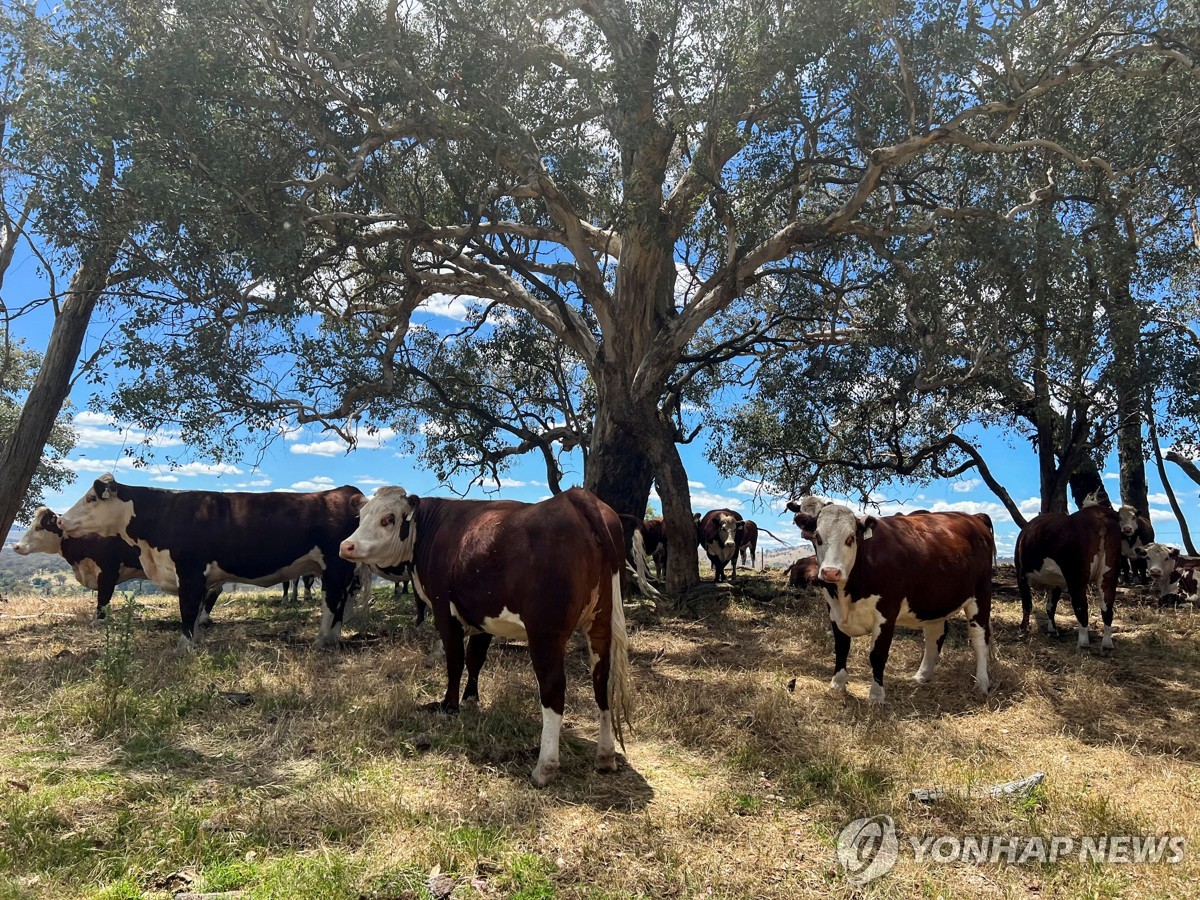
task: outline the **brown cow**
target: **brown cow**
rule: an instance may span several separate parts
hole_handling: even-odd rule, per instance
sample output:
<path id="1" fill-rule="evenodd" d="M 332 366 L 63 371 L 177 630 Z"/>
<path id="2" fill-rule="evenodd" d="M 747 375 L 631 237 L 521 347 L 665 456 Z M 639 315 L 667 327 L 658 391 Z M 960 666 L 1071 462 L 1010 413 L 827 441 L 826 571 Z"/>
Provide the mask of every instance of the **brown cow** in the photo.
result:
<path id="1" fill-rule="evenodd" d="M 742 516 L 733 510 L 725 509 L 710 510 L 697 523 L 697 542 L 706 552 L 714 571 L 714 583 L 724 581 L 724 567 L 734 561 L 729 580 L 734 580 L 736 575 L 736 554 L 745 541 L 745 526 Z"/>
<path id="2" fill-rule="evenodd" d="M 1154 532 L 1150 519 L 1146 516 L 1140 514 L 1133 505 L 1122 505 L 1118 511 L 1120 529 L 1122 537 L 1119 570 L 1126 584 L 1131 584 L 1135 577 L 1141 585 L 1148 584 L 1146 547 L 1154 541 Z"/>
<path id="3" fill-rule="evenodd" d="M 812 586 L 819 586 L 818 567 L 816 555 L 809 555 L 796 560 L 787 570 L 789 586 L 797 588 L 806 588 Z"/>
<path id="4" fill-rule="evenodd" d="M 340 545 L 343 559 L 394 568 L 411 561 L 415 591 L 430 607 L 446 654 L 447 690 L 438 708 L 449 712 L 459 709 L 459 687 L 464 663 L 463 634 L 470 635 L 466 652 L 467 682 L 461 699 L 478 701 L 478 677 L 493 635 L 526 640 L 539 689 L 543 718 L 541 750 L 531 778 L 540 787 L 554 779 L 559 769 L 559 740 L 565 701 L 564 655 L 572 632 L 582 629 L 589 637 L 594 695 L 601 714 L 596 766 L 599 770 L 616 770 L 614 732 L 621 739 L 620 719 L 627 716 L 626 697 L 628 674 L 627 639 L 620 584 L 625 555 L 623 526 L 617 514 L 588 491 L 576 487 L 539 503 L 420 498 L 399 487 L 383 487 L 362 507 L 359 528 Z"/>
<path id="5" fill-rule="evenodd" d="M 968 632 L 976 659 L 976 688 L 986 695 L 990 685 L 987 671 L 990 637 L 991 579 L 995 545 L 990 517 L 956 512 L 922 513 L 885 517 L 857 516 L 847 507 L 832 503 L 820 506 L 816 516 L 807 511 L 815 507 L 802 501 L 788 503 L 802 532 L 811 533 L 819 566 L 818 575 L 826 590 L 835 647 L 835 671 L 830 688 L 844 693 L 848 677 L 847 664 L 851 637 L 872 635 L 870 658 L 873 674 L 870 701 L 881 704 L 885 698 L 883 676 L 895 628 L 899 624 L 924 630 L 926 650 L 915 680 L 923 683 L 930 680 L 946 635 L 948 617 L 961 609 L 968 619 Z"/>
<path id="6" fill-rule="evenodd" d="M 1047 634 L 1057 635 L 1054 619 L 1060 594 L 1065 590 L 1070 597 L 1078 625 L 1078 647 L 1089 647 L 1087 593 L 1088 584 L 1094 585 L 1099 592 L 1104 629 L 1102 648 L 1112 649 L 1112 622 L 1116 591 L 1118 562 L 1121 556 L 1121 534 L 1118 513 L 1109 506 L 1091 505 L 1071 514 L 1051 512 L 1040 514 L 1027 524 L 1018 536 L 1015 552 L 1018 587 L 1021 594 L 1023 612 L 1022 629 L 1029 629 L 1032 604 L 1031 589 L 1035 586 L 1050 589 L 1047 605 Z"/>

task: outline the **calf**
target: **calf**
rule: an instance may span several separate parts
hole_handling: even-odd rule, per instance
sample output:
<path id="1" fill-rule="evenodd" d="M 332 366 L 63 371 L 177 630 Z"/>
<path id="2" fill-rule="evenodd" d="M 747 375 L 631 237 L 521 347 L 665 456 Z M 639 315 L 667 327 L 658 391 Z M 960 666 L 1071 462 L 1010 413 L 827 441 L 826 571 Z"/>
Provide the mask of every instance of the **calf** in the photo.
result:
<path id="1" fill-rule="evenodd" d="M 666 576 L 666 570 L 668 549 L 666 531 L 663 519 L 655 517 L 644 519 L 640 530 L 642 536 L 644 552 L 654 560 L 658 579 L 663 580 Z"/>
<path id="2" fill-rule="evenodd" d="M 1121 536 L 1121 557 L 1119 563 L 1119 570 L 1126 584 L 1130 584 L 1135 577 L 1140 584 L 1148 584 L 1147 570 L 1148 566 L 1145 548 L 1154 541 L 1154 531 L 1149 517 L 1139 514 L 1135 507 L 1123 504 L 1118 511 Z"/>
<path id="3" fill-rule="evenodd" d="M 724 567 L 734 560 L 739 549 L 745 542 L 745 525 L 740 514 L 728 509 L 718 509 L 707 512 L 699 521 L 697 527 L 698 544 L 703 547 L 714 570 L 714 583 L 724 581 Z M 736 561 L 730 572 L 730 581 L 734 580 L 736 573 Z"/>
<path id="4" fill-rule="evenodd" d="M 589 492 L 576 487 L 539 503 L 419 498 L 400 487 L 383 487 L 362 508 L 358 529 L 339 546 L 342 558 L 385 568 L 411 563 L 415 591 L 430 607 L 446 654 L 447 690 L 438 708 L 449 712 L 459 709 L 459 688 L 464 662 L 463 637 L 469 635 L 465 656 L 467 679 L 462 701 L 478 701 L 478 677 L 493 635 L 525 640 L 539 688 L 543 721 L 540 755 L 531 778 L 540 787 L 554 779 L 559 769 L 559 740 L 565 701 L 564 657 L 569 638 L 576 629 L 586 632 L 591 656 L 593 691 L 600 713 L 596 766 L 599 770 L 616 770 L 614 734 L 621 739 L 621 717 L 627 717 L 628 652 L 620 583 L 625 554 L 623 528 L 618 515 Z"/>
<path id="5" fill-rule="evenodd" d="M 138 551 L 118 538 L 88 534 L 77 537 L 66 537 L 57 523 L 57 515 L 45 506 L 37 508 L 30 527 L 13 548 L 17 554 L 24 556 L 34 553 L 47 553 L 61 556 L 69 563 L 78 582 L 85 587 L 97 592 L 97 604 L 93 625 L 103 622 L 116 585 L 129 581 L 147 577 L 141 566 Z"/>
<path id="6" fill-rule="evenodd" d="M 845 692 L 848 677 L 847 664 L 851 637 L 872 635 L 870 658 L 873 674 L 870 701 L 881 704 L 886 697 L 883 676 L 896 625 L 923 629 L 925 652 L 915 680 L 924 683 L 932 677 L 945 638 L 948 617 L 961 609 L 967 617 L 970 641 L 976 656 L 976 688 L 986 695 L 990 685 L 988 675 L 992 565 L 996 546 L 989 516 L 954 512 L 922 513 L 885 517 L 857 516 L 849 508 L 836 504 L 822 505 L 814 516 L 813 503 L 788 503 L 802 532 L 812 534 L 820 581 L 824 583 L 834 639 L 835 670 L 830 689 Z"/>
<path id="7" fill-rule="evenodd" d="M 88 533 L 119 537 L 139 549 L 145 575 L 166 591 L 178 593 L 182 632 L 177 652 L 183 652 L 195 645 L 195 629 L 207 589 L 228 581 L 270 586 L 308 574 L 321 576 L 325 601 L 318 644 L 334 644 L 339 638 L 346 601 L 353 580 L 354 566 L 337 555 L 340 542 L 354 529 L 363 494 L 351 486 L 313 493 L 180 491 L 125 485 L 105 474 L 58 522 L 67 536 Z"/>
<path id="8" fill-rule="evenodd" d="M 1121 534 L 1118 513 L 1109 506 L 1091 505 L 1071 514 L 1051 512 L 1040 514 L 1027 524 L 1018 536 L 1015 552 L 1017 579 L 1023 607 L 1022 629 L 1028 630 L 1032 605 L 1031 591 L 1033 587 L 1051 589 L 1047 604 L 1047 634 L 1057 634 L 1054 619 L 1060 594 L 1065 590 L 1070 597 L 1078 625 L 1078 647 L 1089 647 L 1087 589 L 1090 583 L 1099 591 L 1104 630 L 1101 648 L 1112 649 L 1112 622 L 1115 599 L 1118 563 L 1121 556 Z"/>

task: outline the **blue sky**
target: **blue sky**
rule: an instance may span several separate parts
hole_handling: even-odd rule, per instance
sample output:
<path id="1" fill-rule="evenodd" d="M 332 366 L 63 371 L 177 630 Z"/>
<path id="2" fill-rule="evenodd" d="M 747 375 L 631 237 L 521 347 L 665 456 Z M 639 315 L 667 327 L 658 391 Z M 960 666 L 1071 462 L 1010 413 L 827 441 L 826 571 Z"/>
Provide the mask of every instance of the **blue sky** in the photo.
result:
<path id="1" fill-rule="evenodd" d="M 319 490 L 350 482 L 368 493 L 382 484 L 400 484 L 419 495 L 453 495 L 433 474 L 418 467 L 416 459 L 402 452 L 400 437 L 387 429 L 373 436 L 361 434 L 359 445 L 351 452 L 337 436 L 308 427 L 284 431 L 260 456 L 248 453 L 246 461 L 219 464 L 194 456 L 174 432 L 149 435 L 86 409 L 96 387 L 79 382 L 71 396 L 78 435 L 77 445 L 69 458 L 77 479 L 67 490 L 46 496 L 46 504 L 59 511 L 73 504 L 96 476 L 111 471 L 124 481 L 177 489 L 240 490 Z M 723 506 L 739 510 L 798 547 L 800 535 L 782 509 L 787 498 L 760 492 L 758 485 L 743 478 L 721 478 L 704 457 L 707 435 L 680 449 L 691 485 L 693 510 L 702 511 Z M 876 495 L 879 515 L 920 507 L 990 513 L 995 522 L 1000 556 L 1011 555 L 1017 531 L 1006 511 L 973 472 L 958 479 L 937 481 L 921 486 L 895 486 Z M 984 433 L 979 446 L 997 476 L 1028 516 L 1037 512 L 1038 498 L 1036 459 L 1025 440 L 1010 445 L 1004 434 Z M 545 469 L 538 454 L 518 459 L 499 484 L 472 488 L 467 495 L 535 501 L 548 495 Z M 32 259 L 16 259 L 4 282 L 5 301 L 11 309 L 47 293 L 45 283 Z M 1148 467 L 1152 518 L 1160 541 L 1177 542 L 1180 534 L 1153 466 Z M 44 350 L 52 321 L 49 309 L 43 308 L 13 322 L 13 334 L 32 348 Z M 1192 529 L 1200 530 L 1200 506 L 1195 485 L 1179 471 L 1168 471 Z M 423 314 L 431 327 L 452 327 L 466 312 L 460 302 L 446 302 Z M 112 312 L 99 312 L 82 351 L 86 358 L 110 332 Z M 564 486 L 582 483 L 582 461 L 577 454 L 568 460 Z M 151 465 L 138 469 L 124 451 L 142 452 L 149 437 Z M 1115 500 L 1118 491 L 1115 454 L 1104 475 Z M 453 485 L 460 493 L 468 488 L 466 477 Z M 759 545 L 768 550 L 778 547 L 767 537 Z"/>

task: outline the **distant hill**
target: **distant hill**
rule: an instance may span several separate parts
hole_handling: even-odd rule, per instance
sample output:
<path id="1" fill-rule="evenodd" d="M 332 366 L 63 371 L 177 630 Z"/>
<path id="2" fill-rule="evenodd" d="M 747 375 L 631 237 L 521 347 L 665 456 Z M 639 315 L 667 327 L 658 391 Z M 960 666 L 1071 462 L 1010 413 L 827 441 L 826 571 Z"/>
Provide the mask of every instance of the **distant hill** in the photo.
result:
<path id="1" fill-rule="evenodd" d="M 10 546 L 5 546 L 0 552 L 0 591 L 25 590 L 41 590 L 59 583 L 55 576 L 66 576 L 62 581 L 62 585 L 72 585 L 81 589 L 75 580 L 70 566 L 60 556 L 41 553 L 22 556 L 15 553 Z"/>

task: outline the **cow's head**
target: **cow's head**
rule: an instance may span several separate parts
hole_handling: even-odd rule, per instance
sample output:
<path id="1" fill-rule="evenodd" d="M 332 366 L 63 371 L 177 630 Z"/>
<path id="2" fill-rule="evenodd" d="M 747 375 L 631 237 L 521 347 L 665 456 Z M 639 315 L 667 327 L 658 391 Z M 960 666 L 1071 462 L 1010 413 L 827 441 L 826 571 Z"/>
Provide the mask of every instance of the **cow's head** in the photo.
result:
<path id="1" fill-rule="evenodd" d="M 58 518 L 58 525 L 66 536 L 77 537 L 86 534 L 95 534 L 103 536 L 115 536 L 124 533 L 133 515 L 133 501 L 121 497 L 122 487 L 111 474 L 106 474 L 94 482 L 85 495 L 73 506 Z"/>
<path id="2" fill-rule="evenodd" d="M 1128 537 L 1133 535 L 1137 529 L 1137 522 L 1138 514 L 1137 510 L 1134 506 L 1126 504 L 1121 506 L 1118 511 L 1120 529 L 1122 534 Z"/>
<path id="3" fill-rule="evenodd" d="M 802 535 L 806 540 L 813 541 L 816 518 L 820 511 L 829 502 L 813 496 L 807 496 L 798 501 L 789 501 L 786 508 L 794 513 L 794 523 L 801 528 Z"/>
<path id="4" fill-rule="evenodd" d="M 737 547 L 744 533 L 744 522 L 728 512 L 721 512 L 710 520 L 715 523 L 715 531 L 709 535 L 706 543 L 710 549 L 716 549 L 731 552 Z"/>
<path id="5" fill-rule="evenodd" d="M 415 516 L 420 504 L 420 497 L 409 494 L 400 486 L 381 487 L 359 509 L 359 527 L 340 546 L 339 553 L 342 558 L 353 562 L 366 563 L 386 568 L 400 565 L 413 559 L 416 534 Z"/>
<path id="6" fill-rule="evenodd" d="M 57 514 L 45 506 L 37 508 L 30 527 L 13 548 L 16 553 L 23 556 L 33 553 L 46 553 L 57 554 L 61 552 L 62 532 L 57 523 Z"/>
<path id="7" fill-rule="evenodd" d="M 1147 563 L 1147 573 L 1150 577 L 1157 578 L 1165 576 L 1169 578 L 1175 567 L 1176 562 L 1180 555 L 1179 548 L 1156 542 L 1148 544 L 1145 548 Z"/>
<path id="8" fill-rule="evenodd" d="M 833 584 L 846 584 L 857 558 L 859 541 L 870 540 L 877 520 L 871 516 L 857 516 L 847 507 L 835 504 L 823 505 L 815 517 L 805 512 L 797 513 L 796 520 L 802 529 L 811 532 L 818 565 L 818 576 L 821 581 Z"/>

